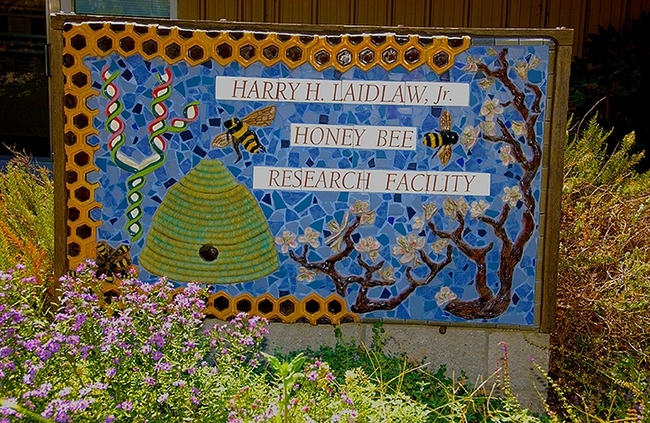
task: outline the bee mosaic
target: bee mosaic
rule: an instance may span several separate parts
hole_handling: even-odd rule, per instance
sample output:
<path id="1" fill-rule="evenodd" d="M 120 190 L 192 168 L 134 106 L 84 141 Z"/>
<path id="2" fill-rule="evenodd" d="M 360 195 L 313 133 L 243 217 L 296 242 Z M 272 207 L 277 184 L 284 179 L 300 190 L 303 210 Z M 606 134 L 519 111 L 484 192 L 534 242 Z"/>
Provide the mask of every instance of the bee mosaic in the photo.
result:
<path id="1" fill-rule="evenodd" d="M 98 242 L 96 247 L 97 255 L 96 261 L 97 267 L 97 275 L 99 276 L 104 274 L 107 278 L 112 278 L 113 276 L 127 273 L 132 263 L 129 255 L 130 249 L 129 245 L 123 244 L 114 249 L 104 241 Z"/>
<path id="2" fill-rule="evenodd" d="M 440 129 L 440 133 L 426 133 L 423 138 L 423 142 L 425 146 L 433 148 L 438 148 L 432 157 L 433 159 L 437 155 L 440 161 L 443 166 L 447 165 L 451 158 L 452 152 L 452 146 L 458 142 L 459 138 L 459 134 L 451 130 L 453 119 L 451 114 L 448 110 L 444 110 L 439 118 Z"/>
<path id="3" fill-rule="evenodd" d="M 269 106 L 264 108 L 254 111 L 241 119 L 234 117 L 224 122 L 225 131 L 214 138 L 211 145 L 214 147 L 223 148 L 232 143 L 238 157 L 235 164 L 243 158 L 239 148 L 240 144 L 249 152 L 255 154 L 260 151 L 266 152 L 265 146 L 261 143 L 257 135 L 250 127 L 253 126 L 269 126 L 274 119 L 276 110 L 275 106 Z"/>
<path id="4" fill-rule="evenodd" d="M 121 276 L 126 274 L 129 270 L 132 264 L 129 253 L 131 248 L 124 243 L 115 249 L 110 246 L 106 241 L 99 241 L 96 246 L 96 250 L 97 254 L 96 259 L 96 275 L 99 277 L 104 275 L 106 281 L 112 284 L 115 276 Z M 78 277 L 77 271 L 71 270 L 66 273 L 72 277 Z"/>

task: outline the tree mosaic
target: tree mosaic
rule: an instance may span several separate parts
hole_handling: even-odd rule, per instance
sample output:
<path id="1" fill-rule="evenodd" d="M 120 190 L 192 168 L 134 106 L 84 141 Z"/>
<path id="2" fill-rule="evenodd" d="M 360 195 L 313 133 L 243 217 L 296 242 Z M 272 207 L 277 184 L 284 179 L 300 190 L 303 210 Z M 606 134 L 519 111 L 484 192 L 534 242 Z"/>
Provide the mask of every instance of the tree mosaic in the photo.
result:
<path id="1" fill-rule="evenodd" d="M 429 285 L 460 254 L 474 264 L 474 274 L 470 283 L 476 292 L 476 298 L 462 301 L 450 286 L 442 286 L 435 296 L 437 304 L 451 314 L 467 320 L 494 318 L 504 313 L 511 304 L 514 272 L 535 229 L 536 202 L 532 184 L 540 169 L 542 151 L 536 125 L 542 112 L 542 92 L 538 85 L 528 81 L 528 72 L 540 63 L 534 55 L 527 55 L 521 62 L 507 59 L 508 49 L 504 48 L 499 52 L 493 51 L 496 59 L 492 67 L 470 56 L 463 70 L 474 75 L 485 94 L 480 111 L 481 121 L 477 126 L 464 126 L 459 141 L 469 153 L 478 141 L 497 149 L 502 166 L 518 166 L 523 173 L 516 184 L 504 188 L 501 194 L 502 208 L 488 213 L 491 205 L 484 200 L 468 202 L 464 197 L 438 199 L 423 204 L 421 215 L 413 216 L 411 220 L 412 233 L 397 237 L 397 245 L 391 246 L 390 251 L 404 268 L 404 277 L 409 284 L 391 298 L 375 298 L 370 295 L 371 288 L 395 286 L 398 281 L 393 266 L 380 252 L 387 249 L 373 236 L 362 237 L 359 232 L 361 228 L 374 222 L 377 213 L 364 201 L 355 201 L 340 222 L 335 219 L 328 221 L 329 235 L 322 240 L 331 250 L 331 255 L 323 260 L 311 261 L 308 252 L 320 246 L 320 233 L 307 226 L 300 235 L 285 231 L 274 239 L 283 254 L 288 254 L 299 266 L 297 280 L 305 282 L 313 281 L 320 273 L 332 282 L 337 293 L 346 299 L 354 291 L 353 312 L 359 313 L 395 309 L 419 287 Z M 468 224 L 468 219 L 475 219 L 492 232 L 497 241 L 480 246 L 467 240 L 472 230 Z M 498 251 L 497 290 L 488 285 L 488 253 Z M 346 259 L 355 259 L 362 270 L 359 274 L 343 274 L 340 264 Z M 507 108 L 513 109 L 521 120 L 505 121 L 502 116 Z M 446 229 L 432 220 L 436 213 L 442 213 L 447 221 Z M 511 100 L 501 102 L 495 93 L 507 94 Z M 512 224 L 516 219 L 518 225 L 515 233 Z"/>

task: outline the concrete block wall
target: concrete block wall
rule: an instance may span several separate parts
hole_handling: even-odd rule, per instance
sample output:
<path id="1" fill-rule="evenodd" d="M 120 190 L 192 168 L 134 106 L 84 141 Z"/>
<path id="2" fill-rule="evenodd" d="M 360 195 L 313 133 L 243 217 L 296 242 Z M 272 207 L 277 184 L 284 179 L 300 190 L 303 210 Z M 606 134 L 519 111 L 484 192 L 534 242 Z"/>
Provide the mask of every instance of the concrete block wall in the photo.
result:
<path id="1" fill-rule="evenodd" d="M 511 388 L 523 407 L 540 413 L 544 411 L 544 404 L 535 386 L 545 398 L 546 388 L 538 371 L 533 367 L 532 359 L 547 371 L 549 354 L 549 335 L 530 331 L 523 331 L 461 327 L 445 327 L 446 331 L 437 326 L 398 324 L 385 323 L 386 350 L 395 353 L 405 353 L 412 359 L 428 366 L 434 373 L 442 365 L 446 365 L 446 375 L 457 379 L 463 372 L 474 385 L 488 379 L 487 386 L 491 387 L 497 380 L 494 374 L 504 355 L 503 344 L 507 345 L 509 371 Z M 285 353 L 310 347 L 316 350 L 320 345 L 335 346 L 334 327 L 325 325 L 293 324 L 271 323 L 265 346 L 266 352 L 271 353 L 278 351 Z M 350 323 L 340 325 L 345 340 L 354 340 L 369 346 L 372 341 L 372 324 L 360 324 Z"/>

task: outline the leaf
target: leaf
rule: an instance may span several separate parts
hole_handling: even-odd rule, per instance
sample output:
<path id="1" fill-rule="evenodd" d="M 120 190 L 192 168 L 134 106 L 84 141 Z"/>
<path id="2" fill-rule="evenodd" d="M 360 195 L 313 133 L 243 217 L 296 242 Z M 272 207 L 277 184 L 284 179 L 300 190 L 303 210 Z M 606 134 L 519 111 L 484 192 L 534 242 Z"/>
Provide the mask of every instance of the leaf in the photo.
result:
<path id="1" fill-rule="evenodd" d="M 292 360 L 290 364 L 291 372 L 294 373 L 301 371 L 303 367 L 305 360 L 306 362 L 307 357 L 305 357 L 303 353 L 300 353 Z"/>
<path id="2" fill-rule="evenodd" d="M 281 370 L 281 364 L 278 358 L 269 354 L 262 352 L 260 353 L 266 358 L 269 363 L 270 366 L 277 372 Z"/>

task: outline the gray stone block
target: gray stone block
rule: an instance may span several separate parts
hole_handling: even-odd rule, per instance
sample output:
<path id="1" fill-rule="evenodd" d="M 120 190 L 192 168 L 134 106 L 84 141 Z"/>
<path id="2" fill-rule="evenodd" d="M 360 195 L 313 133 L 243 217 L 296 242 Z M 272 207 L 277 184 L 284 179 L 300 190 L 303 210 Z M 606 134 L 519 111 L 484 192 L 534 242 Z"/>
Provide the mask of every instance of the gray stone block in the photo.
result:
<path id="1" fill-rule="evenodd" d="M 442 334 L 438 326 L 395 325 L 384 325 L 388 342 L 386 346 L 388 351 L 399 353 L 405 353 L 412 359 L 422 363 L 428 363 L 429 368 L 435 372 L 442 364 L 446 366 L 448 376 L 454 375 L 456 379 L 464 372 L 471 381 L 475 381 L 478 376 L 486 374 L 485 360 L 478 359 L 486 349 L 488 340 L 486 331 L 467 328 L 446 327 L 446 332 Z"/>
<path id="2" fill-rule="evenodd" d="M 544 412 L 543 400 L 535 389 L 539 390 L 545 400 L 546 394 L 546 381 L 540 372 L 535 368 L 534 362 L 547 372 L 549 361 L 549 335 L 532 332 L 512 331 L 490 331 L 489 336 L 487 358 L 494 366 L 503 366 L 503 360 L 507 351 L 508 363 L 507 367 L 512 391 L 517 397 L 522 406 L 538 412 Z"/>
<path id="3" fill-rule="evenodd" d="M 271 323 L 269 326 L 269 335 L 266 337 L 265 352 L 273 354 L 276 350 L 282 353 L 287 353 L 292 351 L 305 349 L 310 346 L 313 349 L 318 349 L 321 345 L 326 346 L 334 347 L 336 342 L 333 326 L 325 325 L 312 325 L 301 323 L 290 324 L 276 323 Z M 365 342 L 365 325 L 357 324 L 345 324 L 341 326 L 344 339 L 349 340 L 353 339 L 357 342 Z"/>

